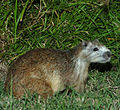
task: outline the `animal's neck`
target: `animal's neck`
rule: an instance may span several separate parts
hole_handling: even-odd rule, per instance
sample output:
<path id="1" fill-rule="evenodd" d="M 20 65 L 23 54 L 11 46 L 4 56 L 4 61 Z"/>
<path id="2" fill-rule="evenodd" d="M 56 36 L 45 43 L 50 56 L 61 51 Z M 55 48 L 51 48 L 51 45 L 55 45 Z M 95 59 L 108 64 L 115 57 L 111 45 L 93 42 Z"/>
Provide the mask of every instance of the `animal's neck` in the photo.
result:
<path id="1" fill-rule="evenodd" d="M 65 80 L 68 84 L 73 85 L 75 83 L 80 82 L 78 81 L 83 82 L 86 80 L 88 73 L 88 68 L 90 63 L 84 55 L 82 51 L 80 49 L 76 48 L 73 49 L 72 48 L 70 52 L 69 50 L 69 55 L 71 59 L 71 66 L 70 66 L 68 71 L 67 69 L 67 75 L 66 73 L 64 77 L 65 79 Z"/>
<path id="2" fill-rule="evenodd" d="M 73 72 L 75 76 L 75 80 L 80 79 L 82 81 L 83 80 L 84 81 L 86 79 L 88 72 L 89 63 L 83 60 L 84 59 L 77 58 L 76 60 L 75 58 L 74 64 L 75 62 L 75 66 Z"/>
<path id="3" fill-rule="evenodd" d="M 71 70 L 68 70 L 71 72 L 67 72 L 69 73 L 64 76 L 65 80 L 66 82 L 67 80 L 67 84 L 70 85 L 77 85 L 75 84 L 79 83 L 78 86 L 80 83 L 84 83 L 85 82 L 88 75 L 88 71 L 89 63 L 85 61 L 84 60 L 79 58 L 75 58 L 73 61 L 73 67 L 69 69 Z"/>

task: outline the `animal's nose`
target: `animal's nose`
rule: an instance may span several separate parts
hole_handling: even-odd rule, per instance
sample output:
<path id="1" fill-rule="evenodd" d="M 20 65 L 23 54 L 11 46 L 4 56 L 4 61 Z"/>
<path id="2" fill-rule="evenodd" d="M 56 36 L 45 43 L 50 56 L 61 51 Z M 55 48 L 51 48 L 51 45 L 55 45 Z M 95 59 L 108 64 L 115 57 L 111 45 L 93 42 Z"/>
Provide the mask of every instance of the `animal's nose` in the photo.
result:
<path id="1" fill-rule="evenodd" d="M 112 56 L 111 52 L 109 51 L 108 51 L 104 53 L 103 56 L 104 58 L 108 58 Z"/>

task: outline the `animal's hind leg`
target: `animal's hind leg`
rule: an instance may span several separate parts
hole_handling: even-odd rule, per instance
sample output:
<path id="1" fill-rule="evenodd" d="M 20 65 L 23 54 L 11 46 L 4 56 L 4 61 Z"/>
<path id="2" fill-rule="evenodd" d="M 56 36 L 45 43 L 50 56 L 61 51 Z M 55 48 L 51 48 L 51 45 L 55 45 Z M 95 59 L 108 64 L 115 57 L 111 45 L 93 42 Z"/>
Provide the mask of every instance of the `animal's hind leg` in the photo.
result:
<path id="1" fill-rule="evenodd" d="M 24 81 L 18 83 L 20 84 L 17 84 L 13 85 L 13 95 L 18 98 L 21 98 L 25 93 L 26 97 L 28 93 L 33 94 L 33 93 L 37 93 L 41 95 L 41 97 L 45 98 L 45 100 L 48 96 L 52 96 L 53 95 L 53 91 L 49 83 L 48 83 L 44 80 L 43 80 L 36 78 L 29 78 L 31 79 Z"/>
<path id="2" fill-rule="evenodd" d="M 32 79 L 32 82 L 31 82 L 32 84 L 31 85 L 33 84 L 33 89 L 32 89 L 32 92 L 37 93 L 41 95 L 41 97 L 42 97 L 46 99 L 48 98 L 48 96 L 52 96 L 53 95 L 53 90 L 52 90 L 51 85 L 44 80 L 41 79 Z M 33 82 L 33 83 L 32 82 Z"/>

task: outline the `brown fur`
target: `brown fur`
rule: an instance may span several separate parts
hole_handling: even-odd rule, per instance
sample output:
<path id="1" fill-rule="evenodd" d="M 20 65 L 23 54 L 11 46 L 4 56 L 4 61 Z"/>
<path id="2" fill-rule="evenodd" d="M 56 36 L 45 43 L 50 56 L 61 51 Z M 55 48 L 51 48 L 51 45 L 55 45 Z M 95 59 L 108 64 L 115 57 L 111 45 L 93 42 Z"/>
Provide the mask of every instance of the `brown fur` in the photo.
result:
<path id="1" fill-rule="evenodd" d="M 11 65 L 8 71 L 7 77 L 5 85 L 5 89 L 8 91 L 9 91 L 11 84 L 11 78 L 12 80 L 12 88 L 14 96 L 15 96 L 18 98 L 22 96 L 23 96 L 26 91 L 30 91 L 31 94 L 35 92 L 36 92 L 41 95 L 47 97 L 49 94 L 50 96 L 54 93 L 58 91 L 60 91 L 64 89 L 66 84 L 64 82 L 63 84 L 64 77 L 63 77 L 65 73 L 67 73 L 69 74 L 67 70 L 70 68 L 71 68 L 72 64 L 70 66 L 69 64 L 71 59 L 67 52 L 57 50 L 45 49 L 40 48 L 40 49 L 31 50 L 22 56 L 20 57 L 12 64 Z"/>

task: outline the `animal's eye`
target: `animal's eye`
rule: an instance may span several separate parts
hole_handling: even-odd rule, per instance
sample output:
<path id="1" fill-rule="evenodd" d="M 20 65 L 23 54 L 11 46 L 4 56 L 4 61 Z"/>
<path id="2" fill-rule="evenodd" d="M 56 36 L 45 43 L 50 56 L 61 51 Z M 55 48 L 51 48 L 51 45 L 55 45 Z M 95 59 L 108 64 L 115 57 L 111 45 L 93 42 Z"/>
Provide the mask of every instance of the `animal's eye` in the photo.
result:
<path id="1" fill-rule="evenodd" d="M 94 51 L 98 51 L 99 49 L 97 47 L 92 50 Z"/>
<path id="2" fill-rule="evenodd" d="M 84 45 L 86 48 L 88 44 L 86 41 Z"/>

